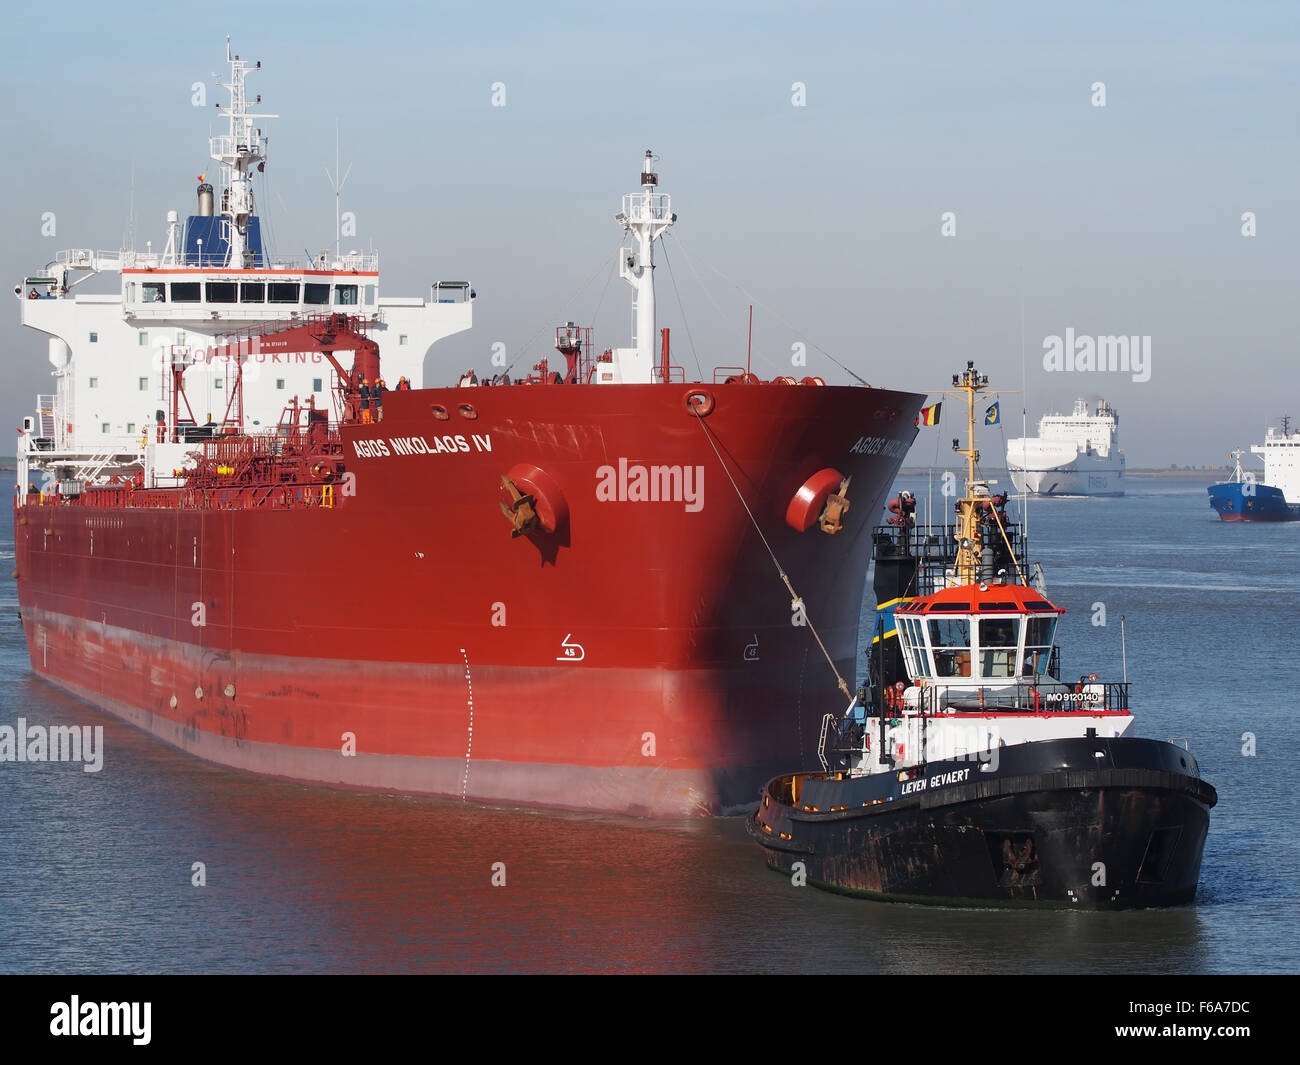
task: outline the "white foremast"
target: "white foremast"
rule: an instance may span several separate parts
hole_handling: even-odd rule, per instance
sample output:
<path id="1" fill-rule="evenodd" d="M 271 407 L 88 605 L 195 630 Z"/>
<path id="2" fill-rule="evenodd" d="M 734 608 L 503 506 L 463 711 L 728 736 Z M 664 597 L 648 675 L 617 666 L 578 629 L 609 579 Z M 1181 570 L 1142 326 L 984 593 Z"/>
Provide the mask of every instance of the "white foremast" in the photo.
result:
<path id="1" fill-rule="evenodd" d="M 625 237 L 631 237 L 630 244 L 621 248 L 619 274 L 633 289 L 633 347 L 613 349 L 611 363 L 600 365 L 597 381 L 601 383 L 653 383 L 656 379 L 656 326 L 653 247 L 654 241 L 677 220 L 672 212 L 670 195 L 658 191 L 658 174 L 653 170 L 654 156 L 647 149 L 641 174 L 642 192 L 624 195 L 622 211 L 615 218 L 625 226 Z"/>
<path id="2" fill-rule="evenodd" d="M 229 256 L 226 265 L 236 269 L 253 267 L 252 255 L 248 248 L 247 225 L 253 214 L 252 169 L 266 161 L 267 142 L 260 129 L 253 126 L 254 119 L 278 118 L 272 114 L 251 114 L 247 112 L 247 102 L 244 83 L 250 68 L 239 56 L 231 54 L 230 40 L 227 36 L 227 60 L 231 68 L 231 80 L 219 84 L 229 90 L 231 98 L 227 113 L 229 120 L 229 134 L 210 137 L 210 154 L 222 167 L 224 190 L 220 214 L 228 220 Z M 262 64 L 258 60 L 251 70 L 260 70 Z"/>

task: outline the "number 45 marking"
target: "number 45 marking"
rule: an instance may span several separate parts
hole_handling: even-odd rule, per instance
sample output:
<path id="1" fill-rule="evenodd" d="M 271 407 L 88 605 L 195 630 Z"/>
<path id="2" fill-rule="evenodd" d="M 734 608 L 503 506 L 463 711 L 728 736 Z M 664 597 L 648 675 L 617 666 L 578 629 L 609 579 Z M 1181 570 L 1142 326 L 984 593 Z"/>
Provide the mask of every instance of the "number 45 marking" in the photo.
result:
<path id="1" fill-rule="evenodd" d="M 562 642 L 563 655 L 557 657 L 555 661 L 581 661 L 585 659 L 585 650 L 581 644 L 575 642 L 571 643 L 572 634 L 568 633 Z"/>

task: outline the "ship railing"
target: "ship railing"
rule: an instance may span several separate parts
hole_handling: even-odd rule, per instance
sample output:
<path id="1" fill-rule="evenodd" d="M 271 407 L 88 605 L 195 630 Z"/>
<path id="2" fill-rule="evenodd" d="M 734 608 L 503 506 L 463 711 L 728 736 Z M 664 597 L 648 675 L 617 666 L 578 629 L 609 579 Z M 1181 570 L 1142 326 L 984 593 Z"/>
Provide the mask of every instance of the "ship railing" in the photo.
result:
<path id="1" fill-rule="evenodd" d="M 128 485 L 82 487 L 78 492 L 61 494 L 56 491 L 24 496 L 25 505 L 57 506 L 73 504 L 97 509 L 224 510 L 331 508 L 336 505 L 337 493 L 317 481 L 290 480 L 284 483 L 235 486 L 204 486 L 177 488 L 138 488 Z"/>
<path id="2" fill-rule="evenodd" d="M 130 249 L 105 250 L 85 248 L 63 249 L 56 253 L 53 262 L 68 269 L 102 271 L 120 271 L 124 269 L 190 269 L 198 267 L 219 271 L 229 265 L 217 261 L 217 256 L 209 252 L 181 251 L 169 258 L 158 252 L 142 252 Z M 377 272 L 379 268 L 379 254 L 372 252 L 350 252 L 337 255 L 325 250 L 321 255 L 271 261 L 263 252 L 261 270 L 318 271 L 322 270 L 339 273 Z M 450 289 L 464 285 L 468 293 L 468 282 L 442 282 L 447 296 L 451 296 Z"/>
<path id="3" fill-rule="evenodd" d="M 951 562 L 955 560 L 961 539 L 958 527 L 954 525 L 915 525 L 908 527 L 886 524 L 873 528 L 873 542 L 877 555 L 886 557 L 911 556 L 921 560 L 931 560 Z M 1003 522 L 1006 536 L 1017 558 L 1024 559 L 1027 546 L 1019 523 Z M 1001 546 L 1005 552 L 1006 545 L 994 525 L 985 539 L 987 547 Z"/>
<path id="4" fill-rule="evenodd" d="M 324 431 L 320 428 L 284 424 L 271 431 L 254 434 L 232 434 L 203 440 L 202 464 L 236 467 L 236 473 L 229 476 L 238 476 L 244 466 L 256 461 L 274 460 L 293 455 L 303 456 L 337 450 L 341 442 L 341 435 L 336 427 Z"/>
<path id="5" fill-rule="evenodd" d="M 120 271 L 124 269 L 143 268 L 157 268 L 163 265 L 163 255 L 155 252 L 140 252 L 128 249 L 108 250 L 84 249 L 67 249 L 57 252 L 54 262 L 70 269 L 102 271 Z"/>
<path id="6" fill-rule="evenodd" d="M 1129 707 L 1129 687 L 1128 682 L 1094 681 L 1085 676 L 1073 684 L 1053 680 L 1046 683 L 1023 683 L 994 688 L 969 685 L 955 686 L 933 685 L 923 688 L 917 705 L 900 711 L 902 716 L 945 717 L 951 711 L 962 713 L 1026 713 L 1046 716 L 1087 714 L 1099 712 L 1126 713 Z"/>
<path id="7" fill-rule="evenodd" d="M 873 552 L 876 559 L 915 559 L 916 576 L 909 594 L 914 596 L 930 594 L 950 585 L 960 542 L 958 531 L 954 526 L 916 526 L 907 528 L 890 524 L 873 528 Z M 988 529 L 976 575 L 978 581 L 992 583 L 1003 580 L 1015 582 L 1021 577 L 1027 579 L 1034 570 L 1026 555 L 1027 545 L 1017 522 L 1004 525 L 1007 535 L 1006 541 L 996 528 Z"/>
<path id="8" fill-rule="evenodd" d="M 211 139 L 211 155 L 232 158 L 243 156 L 259 157 L 265 150 L 265 140 L 255 131 L 251 137 L 237 137 L 226 134 L 213 135 Z"/>
<path id="9" fill-rule="evenodd" d="M 867 732 L 865 721 L 855 718 L 840 720 L 838 728 L 827 735 L 819 750 L 819 757 L 823 767 L 823 772 L 830 773 L 853 768 L 858 761 L 868 756 L 863 742 Z"/>
<path id="10" fill-rule="evenodd" d="M 431 302 L 436 304 L 461 303 L 468 302 L 476 296 L 469 281 L 440 281 L 434 283 L 431 288 Z"/>
<path id="11" fill-rule="evenodd" d="M 623 213 L 630 222 L 638 222 L 650 220 L 665 220 L 672 216 L 670 194 L 664 193 L 637 192 L 623 195 Z"/>
<path id="12" fill-rule="evenodd" d="M 306 270 L 323 270 L 335 272 L 378 272 L 378 253 L 349 253 L 334 257 L 327 251 L 320 255 L 307 260 Z"/>

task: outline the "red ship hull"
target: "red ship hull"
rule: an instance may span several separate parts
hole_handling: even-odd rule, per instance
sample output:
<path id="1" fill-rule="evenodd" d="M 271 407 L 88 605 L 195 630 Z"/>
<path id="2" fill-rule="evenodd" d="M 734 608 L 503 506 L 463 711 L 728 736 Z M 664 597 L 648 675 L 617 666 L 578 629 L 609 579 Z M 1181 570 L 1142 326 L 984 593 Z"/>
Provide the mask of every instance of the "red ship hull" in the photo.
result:
<path id="1" fill-rule="evenodd" d="M 717 407 L 703 420 L 688 412 L 684 397 L 704 386 L 550 386 L 389 392 L 382 424 L 342 429 L 349 486 L 339 485 L 333 505 L 185 503 L 181 490 L 138 491 L 127 506 L 91 490 L 74 503 L 21 504 L 15 514 L 18 591 L 31 660 L 36 673 L 175 745 L 216 763 L 283 778 L 493 802 L 673 817 L 718 812 L 752 803 L 766 778 L 813 761 L 822 714 L 842 711 L 844 699 L 809 627 L 800 622 L 767 545 L 789 577 L 838 671 L 852 684 L 871 527 L 913 437 L 921 396 L 867 388 L 707 385 Z M 803 482 L 828 466 L 852 478 L 843 532 L 794 531 L 784 517 Z M 539 511 L 568 509 L 554 534 L 511 538 L 501 477 L 529 466 L 545 471 Z M 669 500 L 640 500 L 624 473 L 652 465 L 699 473 Z"/>

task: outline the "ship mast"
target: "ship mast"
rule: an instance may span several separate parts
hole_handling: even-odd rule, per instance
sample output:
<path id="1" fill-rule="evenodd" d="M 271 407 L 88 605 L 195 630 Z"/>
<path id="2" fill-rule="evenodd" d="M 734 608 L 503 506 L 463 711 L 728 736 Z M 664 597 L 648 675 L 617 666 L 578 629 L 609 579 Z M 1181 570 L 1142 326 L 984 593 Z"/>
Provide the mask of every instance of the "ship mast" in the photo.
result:
<path id="1" fill-rule="evenodd" d="M 652 383 L 654 379 L 656 335 L 653 242 L 677 220 L 672 212 L 670 195 L 657 192 L 659 177 L 653 169 L 654 155 L 647 149 L 641 172 L 641 192 L 623 196 L 623 209 L 615 218 L 633 238 L 633 246 L 620 249 L 620 275 L 633 289 L 633 347 L 616 349 L 612 353 L 614 367 L 608 379 L 602 374 L 599 380 L 614 383 Z"/>
<path id="2" fill-rule="evenodd" d="M 1235 461 L 1235 466 L 1233 475 L 1233 479 L 1236 483 L 1240 483 L 1244 480 L 1244 475 L 1240 461 L 1241 456 L 1245 453 L 1243 449 L 1239 448 L 1229 452 L 1229 457 Z"/>
<path id="3" fill-rule="evenodd" d="M 983 541 L 977 510 L 976 489 L 983 489 L 981 495 L 987 496 L 987 486 L 976 480 L 975 466 L 981 456 L 975 445 L 974 409 L 976 396 L 988 387 L 988 377 L 977 372 L 972 361 L 968 361 L 963 373 L 953 375 L 952 383 L 966 402 L 968 418 L 967 446 L 962 448 L 958 439 L 953 439 L 953 451 L 966 457 L 967 465 L 966 489 L 964 495 L 958 502 L 958 550 L 954 568 L 954 576 L 958 584 L 974 584 L 982 556 Z"/>
<path id="4" fill-rule="evenodd" d="M 210 137 L 211 158 L 221 164 L 224 182 L 220 214 L 227 220 L 229 248 L 227 265 L 233 268 L 251 268 L 254 264 L 248 246 L 247 224 L 255 211 L 251 184 L 253 167 L 263 168 L 266 157 L 267 143 L 259 128 L 252 127 L 255 119 L 278 118 L 277 114 L 248 114 L 244 81 L 249 71 L 262 69 L 259 61 L 251 68 L 238 56 L 232 55 L 229 36 L 227 39 L 227 60 L 231 68 L 230 82 L 219 84 L 230 91 L 230 108 L 225 109 L 229 120 L 229 134 Z"/>
<path id="5" fill-rule="evenodd" d="M 961 396 L 967 407 L 967 445 L 963 448 L 959 439 L 953 439 L 953 450 L 967 460 L 966 492 L 957 504 L 958 547 L 953 570 L 953 581 L 959 585 L 976 583 L 983 559 L 985 528 L 989 528 L 991 537 L 1001 537 L 1010 555 L 1021 583 L 1026 583 L 997 507 L 991 505 L 987 482 L 976 477 L 976 466 L 981 454 L 975 446 L 975 417 L 976 397 L 988 388 L 988 376 L 979 372 L 969 360 L 963 372 L 952 376 L 953 391 L 944 394 Z"/>

